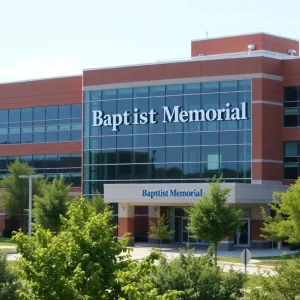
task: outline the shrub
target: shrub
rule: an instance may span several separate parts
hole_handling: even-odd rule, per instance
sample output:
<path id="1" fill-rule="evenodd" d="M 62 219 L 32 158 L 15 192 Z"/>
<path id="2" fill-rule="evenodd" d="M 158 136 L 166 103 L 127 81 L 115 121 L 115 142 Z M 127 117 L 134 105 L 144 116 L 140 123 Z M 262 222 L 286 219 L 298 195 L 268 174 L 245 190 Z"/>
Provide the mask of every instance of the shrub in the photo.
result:
<path id="1" fill-rule="evenodd" d="M 16 293 L 17 289 L 20 287 L 20 283 L 17 279 L 17 277 L 15 273 L 10 269 L 7 263 L 6 254 L 0 251 L 0 300 L 15 300 L 19 299 L 19 298 Z"/>
<path id="2" fill-rule="evenodd" d="M 214 266 L 214 259 L 212 254 L 210 253 L 204 256 L 195 256 L 193 252 L 189 251 L 187 254 L 181 253 L 176 259 L 169 260 L 164 256 L 161 258 L 158 265 L 150 278 L 150 281 L 158 291 L 161 294 L 170 290 L 176 290 L 184 293 L 178 299 L 186 300 L 195 299 L 199 300 L 214 299 L 222 300 L 235 299 L 242 296 L 242 289 L 245 281 L 245 277 L 243 273 L 231 270 L 228 274 L 222 275 L 222 268 Z"/>

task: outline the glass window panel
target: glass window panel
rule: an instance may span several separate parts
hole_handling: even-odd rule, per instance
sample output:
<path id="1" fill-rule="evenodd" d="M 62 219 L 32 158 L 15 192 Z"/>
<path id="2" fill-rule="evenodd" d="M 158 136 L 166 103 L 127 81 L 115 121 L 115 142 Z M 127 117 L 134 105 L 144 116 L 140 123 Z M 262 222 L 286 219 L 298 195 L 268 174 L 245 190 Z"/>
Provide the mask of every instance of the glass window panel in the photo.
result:
<path id="1" fill-rule="evenodd" d="M 69 125 L 59 125 L 58 128 L 60 130 L 69 130 L 70 132 L 71 128 L 71 124 L 67 124 Z M 75 129 L 74 127 L 73 129 Z"/>
<path id="2" fill-rule="evenodd" d="M 71 105 L 60 105 L 59 108 L 59 119 L 70 119 L 71 117 Z"/>
<path id="3" fill-rule="evenodd" d="M 45 155 L 45 168 L 57 168 L 58 164 L 58 159 L 57 155 Z M 49 172 L 49 170 L 46 171 Z"/>
<path id="4" fill-rule="evenodd" d="M 219 143 L 219 132 L 202 132 L 201 135 L 201 145 L 218 145 Z"/>
<path id="5" fill-rule="evenodd" d="M 8 142 L 8 135 L 6 134 L 0 134 L 0 144 L 7 144 Z"/>
<path id="6" fill-rule="evenodd" d="M 134 148 L 139 147 L 148 147 L 149 145 L 149 136 L 147 135 L 134 135 L 133 138 L 133 146 Z"/>
<path id="7" fill-rule="evenodd" d="M 285 142 L 284 145 L 284 156 L 295 157 L 295 156 L 299 156 L 299 149 L 298 151 L 299 142 Z"/>
<path id="8" fill-rule="evenodd" d="M 80 104 L 72 104 L 72 112 L 71 117 L 74 118 L 82 118 L 82 105 Z"/>
<path id="9" fill-rule="evenodd" d="M 219 107 L 219 94 L 203 94 L 201 100 L 202 98 L 202 109 L 204 109 L 206 111 L 210 109 L 218 109 Z M 219 125 L 220 121 L 205 121 L 207 122 L 202 122 L 202 130 L 208 131 L 219 130 Z"/>
<path id="10" fill-rule="evenodd" d="M 47 106 L 46 109 L 46 120 L 57 119 L 59 118 L 58 113 L 58 106 Z"/>
<path id="11" fill-rule="evenodd" d="M 133 179 L 147 179 L 148 177 L 148 164 L 133 164 L 132 167 Z"/>
<path id="12" fill-rule="evenodd" d="M 71 173 L 71 178 L 70 178 L 72 186 L 75 187 L 81 187 L 81 173 Z"/>
<path id="13" fill-rule="evenodd" d="M 239 134 L 238 140 L 239 138 L 239 144 L 250 144 L 251 142 L 251 130 L 241 130 L 243 131 L 238 131 L 238 136 Z"/>
<path id="14" fill-rule="evenodd" d="M 46 132 L 46 142 L 53 142 L 57 141 L 57 133 L 59 132 L 55 131 L 50 131 L 52 132 Z"/>
<path id="15" fill-rule="evenodd" d="M 117 136 L 117 148 L 132 148 L 133 139 L 132 136 Z"/>
<path id="16" fill-rule="evenodd" d="M 223 161 L 236 161 L 238 160 L 237 149 L 237 145 L 233 145 L 227 146 L 222 145 L 220 148 L 220 160 Z"/>
<path id="17" fill-rule="evenodd" d="M 84 149 L 101 149 L 101 138 L 85 138 L 84 141 Z M 87 144 L 88 142 L 89 144 L 89 145 Z"/>
<path id="18" fill-rule="evenodd" d="M 8 110 L 0 110 L 0 123 L 7 123 L 8 121 Z"/>
<path id="19" fill-rule="evenodd" d="M 20 127 L 10 127 L 9 130 L 10 135 L 12 133 L 20 133 Z"/>
<path id="20" fill-rule="evenodd" d="M 71 154 L 70 159 L 70 167 L 72 168 L 76 167 L 81 168 L 81 154 Z"/>
<path id="21" fill-rule="evenodd" d="M 183 161 L 186 162 L 199 162 L 200 160 L 200 147 L 184 147 L 183 150 Z"/>
<path id="22" fill-rule="evenodd" d="M 150 96 L 164 96 L 165 94 L 165 86 L 151 86 L 153 87 L 149 87 L 149 92 Z"/>
<path id="23" fill-rule="evenodd" d="M 133 152 L 133 163 L 148 163 L 152 160 L 149 158 L 148 149 L 149 148 L 142 149 L 143 148 L 139 149 L 134 149 Z"/>
<path id="24" fill-rule="evenodd" d="M 117 154 L 116 150 L 103 150 L 101 153 L 101 161 L 99 161 L 99 163 L 106 164 L 116 164 L 117 162 Z M 93 163 L 92 161 L 89 163 Z"/>
<path id="25" fill-rule="evenodd" d="M 133 105 L 132 109 L 138 109 L 138 111 L 139 113 L 144 112 L 149 112 L 148 99 L 149 98 L 136 98 L 134 99 L 133 100 Z M 149 125 L 147 124 L 140 124 L 138 125 L 133 125 L 133 133 L 137 134 L 140 133 L 148 133 L 148 129 Z M 131 105 L 130 108 L 131 110 Z"/>
<path id="26" fill-rule="evenodd" d="M 102 93 L 102 100 L 117 99 L 117 91 L 116 89 L 112 89 L 110 90 L 103 90 Z"/>
<path id="27" fill-rule="evenodd" d="M 239 171 L 238 176 L 240 178 L 251 178 L 251 162 L 242 162 L 238 163 L 238 173 Z"/>
<path id="28" fill-rule="evenodd" d="M 152 147 L 163 147 L 165 146 L 165 142 L 166 136 L 163 134 L 152 134 L 150 135 L 149 136 L 149 146 Z"/>
<path id="29" fill-rule="evenodd" d="M 31 127 L 24 127 L 21 125 L 22 126 L 21 129 L 21 133 L 32 133 L 33 132 L 33 128 Z"/>
<path id="30" fill-rule="evenodd" d="M 136 97 L 148 97 L 148 87 L 137 87 L 133 89 L 133 96 Z"/>
<path id="31" fill-rule="evenodd" d="M 36 132 L 34 133 L 33 134 L 33 141 L 34 143 L 38 143 L 45 142 L 45 139 L 46 137 L 44 132 Z"/>
<path id="32" fill-rule="evenodd" d="M 58 141 L 70 141 L 70 131 L 58 131 Z"/>
<path id="33" fill-rule="evenodd" d="M 172 114 L 173 111 L 175 106 L 177 106 L 182 107 L 183 103 L 183 97 L 181 96 L 168 96 L 170 97 L 166 97 L 166 105 L 169 109 L 170 113 Z M 170 122 L 166 123 L 166 132 L 182 132 L 183 123 L 181 122 Z M 174 121 L 174 117 L 173 120 L 171 121 Z"/>
<path id="34" fill-rule="evenodd" d="M 97 101 L 101 100 L 101 90 L 97 91 L 91 91 L 90 94 L 90 98 L 92 99 L 89 99 L 88 94 L 85 94 L 88 92 L 85 92 L 84 97 L 85 95 L 85 101 L 89 101 L 89 100 L 93 101 Z"/>
<path id="35" fill-rule="evenodd" d="M 201 177 L 200 168 L 200 164 L 198 163 L 187 163 L 183 164 L 183 178 L 187 179 L 188 178 L 199 178 Z"/>
<path id="36" fill-rule="evenodd" d="M 167 147 L 166 150 L 166 162 L 182 162 L 182 147 Z"/>
<path id="37" fill-rule="evenodd" d="M 119 150 L 117 151 L 118 157 L 118 163 L 121 164 L 127 164 L 132 163 L 132 150 Z"/>
<path id="38" fill-rule="evenodd" d="M 13 144 L 15 144 L 20 143 L 21 139 L 20 141 L 20 134 L 9 134 L 8 137 L 9 141 L 8 139 L 8 143 Z"/>
<path id="39" fill-rule="evenodd" d="M 33 109 L 31 108 L 22 108 L 21 111 L 21 121 L 24 122 L 24 121 L 28 121 L 32 122 L 33 118 Z"/>
<path id="40" fill-rule="evenodd" d="M 30 156 L 22 156 L 20 157 L 20 161 L 28 163 L 28 164 L 32 165 L 32 155 L 28 155 Z"/>
<path id="41" fill-rule="evenodd" d="M 151 179 L 164 179 L 165 177 L 165 164 L 157 163 L 153 164 L 149 164 L 149 174 L 148 178 Z"/>
<path id="42" fill-rule="evenodd" d="M 238 146 L 238 150 L 239 160 L 242 161 L 251 161 L 251 146 L 249 145 L 240 145 Z"/>
<path id="43" fill-rule="evenodd" d="M 32 133 L 21 133 L 21 143 L 32 143 L 33 141 L 33 137 Z"/>
<path id="44" fill-rule="evenodd" d="M 71 140 L 74 141 L 80 141 L 82 138 L 82 131 L 80 130 L 72 130 L 71 133 Z"/>
<path id="45" fill-rule="evenodd" d="M 298 115 L 284 115 L 284 127 L 297 127 L 299 123 L 298 122 Z"/>
<path id="46" fill-rule="evenodd" d="M 20 109 L 10 109 L 9 112 L 9 121 L 10 123 L 15 122 L 20 122 Z"/>
<path id="47" fill-rule="evenodd" d="M 149 107 L 151 107 L 157 113 L 156 117 L 157 123 L 153 124 L 149 124 L 149 132 L 152 133 L 165 133 L 165 123 L 163 123 L 163 112 L 162 107 L 165 106 L 165 97 L 151 97 L 153 98 L 149 98 Z"/>
<path id="48" fill-rule="evenodd" d="M 44 155 L 33 155 L 32 164 L 33 167 L 37 169 L 44 169 L 45 165 Z"/>
<path id="49" fill-rule="evenodd" d="M 152 163 L 161 163 L 165 162 L 165 148 L 149 148 L 149 161 Z"/>
<path id="50" fill-rule="evenodd" d="M 131 171 L 131 166 L 130 164 L 128 165 L 119 165 L 118 168 L 118 175 L 116 179 L 121 180 L 127 179 L 131 179 L 132 169 Z"/>
<path id="51" fill-rule="evenodd" d="M 183 142 L 183 134 L 181 133 L 176 133 L 174 134 L 166 134 L 166 146 L 182 146 Z"/>
<path id="52" fill-rule="evenodd" d="M 181 179 L 183 178 L 182 163 L 170 163 L 165 165 L 166 167 L 166 179 Z"/>
<path id="53" fill-rule="evenodd" d="M 208 155 L 217 155 L 218 157 L 219 153 L 219 147 L 217 146 L 202 146 L 200 152 L 201 150 L 201 161 L 205 162 L 208 161 Z"/>
<path id="54" fill-rule="evenodd" d="M 201 92 L 201 84 L 199 83 L 191 83 L 187 84 L 184 84 L 184 93 L 187 94 L 196 94 Z"/>
<path id="55" fill-rule="evenodd" d="M 299 100 L 298 87 L 296 86 L 292 86 L 294 87 L 284 87 L 284 101 L 286 101 L 286 102 Z"/>
<path id="56" fill-rule="evenodd" d="M 222 162 L 221 164 L 221 168 L 220 172 L 223 174 L 223 178 L 234 178 L 234 179 L 238 177 L 237 168 L 237 162 L 229 162 L 231 163 L 226 162 Z"/>
<path id="57" fill-rule="evenodd" d="M 122 89 L 118 89 L 117 93 L 118 95 L 118 99 L 132 98 L 132 88 L 120 88 Z"/>
<path id="58" fill-rule="evenodd" d="M 242 80 L 238 81 L 239 92 L 240 91 L 251 90 L 251 80 Z"/>
<path id="59" fill-rule="evenodd" d="M 294 163 L 285 163 L 284 166 L 284 179 L 297 179 L 298 177 L 299 172 L 298 171 L 298 164 Z"/>
<path id="60" fill-rule="evenodd" d="M 182 95 L 183 93 L 183 85 L 181 84 L 175 84 L 171 85 L 167 85 L 166 88 L 166 95 Z"/>
<path id="61" fill-rule="evenodd" d="M 33 113 L 34 121 L 39 120 L 45 120 L 45 109 L 46 111 L 45 107 L 36 107 L 34 108 L 33 109 Z"/>
<path id="62" fill-rule="evenodd" d="M 7 169 L 7 157 L 5 156 L 0 156 L 0 169 Z"/>
<path id="63" fill-rule="evenodd" d="M 225 131 L 220 133 L 220 144 L 238 144 L 238 131 Z"/>
<path id="64" fill-rule="evenodd" d="M 101 166 L 101 167 L 103 174 L 103 179 L 106 180 L 115 180 L 116 178 L 116 165 L 105 165 Z"/>
<path id="65" fill-rule="evenodd" d="M 238 86 L 237 81 L 233 80 L 235 81 L 221 81 L 220 84 L 220 92 L 236 91 L 238 90 Z"/>
<path id="66" fill-rule="evenodd" d="M 214 93 L 219 92 L 219 82 L 206 82 L 201 84 L 202 92 L 203 93 Z"/>

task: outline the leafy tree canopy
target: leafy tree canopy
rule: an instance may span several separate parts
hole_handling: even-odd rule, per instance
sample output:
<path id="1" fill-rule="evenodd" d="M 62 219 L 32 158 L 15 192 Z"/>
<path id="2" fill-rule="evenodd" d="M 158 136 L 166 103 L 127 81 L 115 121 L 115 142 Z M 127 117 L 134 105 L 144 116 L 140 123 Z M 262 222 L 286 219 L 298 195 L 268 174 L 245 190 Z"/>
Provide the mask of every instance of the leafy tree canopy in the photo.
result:
<path id="1" fill-rule="evenodd" d="M 61 225 L 61 220 L 60 216 L 66 216 L 67 208 L 67 203 L 69 198 L 68 194 L 71 186 L 66 185 L 64 178 L 61 176 L 60 178 L 56 178 L 50 183 L 44 185 L 40 196 L 34 196 L 34 206 L 33 213 L 36 223 L 41 225 L 44 229 L 48 229 L 53 232 L 59 232 Z"/>
<path id="2" fill-rule="evenodd" d="M 194 238 L 208 241 L 214 244 L 215 248 L 215 264 L 217 261 L 217 247 L 218 243 L 228 236 L 234 235 L 238 229 L 242 224 L 241 218 L 243 214 L 241 210 L 237 208 L 232 204 L 226 203 L 231 191 L 231 187 L 222 187 L 221 180 L 214 177 L 209 184 L 209 191 L 207 195 L 203 195 L 201 199 L 197 200 L 191 208 L 187 209 L 190 219 L 188 229 L 192 234 Z"/>

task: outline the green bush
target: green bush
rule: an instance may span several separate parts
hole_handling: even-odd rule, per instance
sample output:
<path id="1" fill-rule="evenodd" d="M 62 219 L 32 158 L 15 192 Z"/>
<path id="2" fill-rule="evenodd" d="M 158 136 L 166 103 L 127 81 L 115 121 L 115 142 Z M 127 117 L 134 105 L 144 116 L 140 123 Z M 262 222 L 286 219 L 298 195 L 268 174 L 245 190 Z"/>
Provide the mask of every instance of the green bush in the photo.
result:
<path id="1" fill-rule="evenodd" d="M 186 254 L 180 253 L 179 257 L 169 260 L 164 256 L 160 259 L 159 263 L 149 280 L 159 292 L 161 294 L 170 290 L 175 290 L 183 292 L 183 295 L 178 297 L 178 299 L 186 300 L 195 299 L 200 300 L 213 299 L 222 300 L 235 299 L 242 296 L 242 289 L 245 281 L 245 277 L 243 273 L 231 270 L 228 274 L 223 274 L 221 268 L 214 265 L 214 260 L 212 254 L 208 254 L 204 256 L 195 256 L 193 252 L 190 251 Z"/>
<path id="2" fill-rule="evenodd" d="M 20 287 L 20 283 L 17 278 L 16 274 L 10 269 L 7 263 L 6 254 L 0 251 L 0 300 L 15 300 L 19 299 L 19 298 L 16 293 L 17 289 Z"/>

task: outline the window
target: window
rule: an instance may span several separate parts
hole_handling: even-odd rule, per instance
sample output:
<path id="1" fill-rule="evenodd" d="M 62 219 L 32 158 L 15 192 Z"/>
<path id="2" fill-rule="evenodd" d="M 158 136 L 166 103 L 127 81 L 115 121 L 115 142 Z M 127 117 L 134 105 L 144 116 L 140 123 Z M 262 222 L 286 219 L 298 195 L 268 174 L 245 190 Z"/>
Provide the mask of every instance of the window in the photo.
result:
<path id="1" fill-rule="evenodd" d="M 284 142 L 283 146 L 284 158 L 283 171 L 283 175 L 284 179 L 291 179 L 296 180 L 300 175 L 300 171 L 299 173 L 300 167 L 300 155 L 299 150 L 300 142 L 298 141 L 294 141 L 292 142 Z"/>
<path id="2" fill-rule="evenodd" d="M 299 127 L 300 125 L 300 114 L 299 110 L 300 108 L 300 96 L 299 92 L 300 86 L 293 86 L 291 87 L 285 87 L 284 90 L 284 113 L 283 117 L 284 121 L 284 127 Z"/>
<path id="3" fill-rule="evenodd" d="M 84 166 L 84 194 L 92 195 L 96 190 L 103 191 L 105 183 L 156 183 L 205 182 L 214 175 L 219 176 L 222 172 L 224 181 L 250 183 L 251 176 L 251 80 L 232 80 L 217 82 L 197 82 L 127 88 L 92 91 L 89 95 L 85 95 L 84 111 L 85 119 L 83 134 Z M 177 122 L 163 123 L 165 114 L 163 106 L 167 106 L 172 111 L 175 106 L 181 106 L 183 111 L 217 109 L 226 107 L 226 103 L 230 103 L 230 108 L 239 107 L 241 102 L 246 102 L 249 120 Z M 147 112 L 153 109 L 156 113 L 156 123 L 152 124 L 119 125 L 119 132 L 112 132 L 109 126 L 92 126 L 91 118 L 93 110 L 101 110 L 106 114 L 122 114 L 127 110 L 131 112 L 135 107 L 141 112 Z"/>

